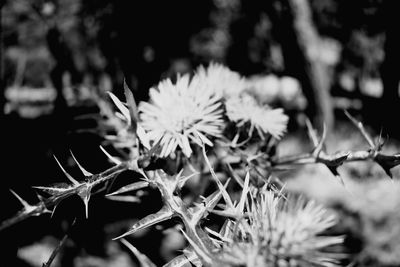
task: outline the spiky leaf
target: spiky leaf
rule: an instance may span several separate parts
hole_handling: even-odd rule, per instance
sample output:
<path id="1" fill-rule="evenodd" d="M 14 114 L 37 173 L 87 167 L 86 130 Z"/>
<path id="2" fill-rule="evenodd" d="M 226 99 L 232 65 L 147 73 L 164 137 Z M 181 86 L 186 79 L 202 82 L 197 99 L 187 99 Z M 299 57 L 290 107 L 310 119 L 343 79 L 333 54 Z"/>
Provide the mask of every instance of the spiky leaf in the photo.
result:
<path id="1" fill-rule="evenodd" d="M 126 236 L 134 233 L 138 231 L 146 228 L 151 226 L 169 219 L 173 216 L 173 211 L 168 207 L 164 206 L 161 210 L 156 213 L 148 215 L 134 224 L 129 231 L 120 236 L 113 239 L 114 240 L 116 240 Z"/>

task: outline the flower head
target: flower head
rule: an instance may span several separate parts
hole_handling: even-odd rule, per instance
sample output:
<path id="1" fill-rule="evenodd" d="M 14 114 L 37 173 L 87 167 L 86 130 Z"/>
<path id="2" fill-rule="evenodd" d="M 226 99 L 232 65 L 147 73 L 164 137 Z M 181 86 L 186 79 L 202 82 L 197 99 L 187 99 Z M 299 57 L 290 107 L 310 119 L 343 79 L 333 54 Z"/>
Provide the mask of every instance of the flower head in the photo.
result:
<path id="1" fill-rule="evenodd" d="M 309 264 L 319 266 L 334 266 L 337 261 L 337 255 L 331 253 L 323 252 L 327 247 L 340 244 L 344 241 L 342 236 L 327 236 L 322 234 L 337 223 L 335 216 L 322 206 L 313 201 L 307 201 L 301 197 L 289 197 L 287 201 L 281 198 L 278 201 L 276 196 L 270 197 L 274 194 L 270 192 L 265 192 L 266 197 L 258 202 L 259 206 L 269 206 L 270 208 L 265 209 L 254 207 L 258 210 L 252 213 L 258 214 L 251 219 L 253 224 L 261 231 L 262 244 L 268 244 L 272 256 L 276 258 L 285 259 L 296 266 L 309 266 Z M 268 203 L 263 205 L 262 201 L 267 201 Z"/>
<path id="2" fill-rule="evenodd" d="M 240 127 L 247 123 L 250 123 L 251 129 L 255 128 L 261 136 L 266 133 L 272 134 L 271 135 L 279 140 L 283 135 L 285 133 L 288 121 L 288 117 L 283 113 L 283 109 L 272 109 L 266 105 L 259 105 L 252 95 L 244 94 L 239 97 L 231 98 L 225 101 L 227 118 L 236 123 Z"/>
<path id="3" fill-rule="evenodd" d="M 279 95 L 280 89 L 280 81 L 278 77 L 274 75 L 256 75 L 246 79 L 247 89 L 248 92 L 256 97 L 260 103 L 269 104 L 277 100 Z"/>
<path id="4" fill-rule="evenodd" d="M 193 79 L 195 81 L 202 84 L 210 90 L 214 92 L 218 96 L 227 99 L 233 96 L 236 96 L 243 92 L 246 87 L 246 80 L 242 77 L 238 73 L 231 70 L 223 65 L 216 63 L 212 63 L 205 69 L 202 65 L 197 69 L 196 74 Z"/>
<path id="5" fill-rule="evenodd" d="M 140 117 L 140 124 L 147 133 L 149 139 L 153 141 L 153 144 L 160 142 L 161 150 L 160 157 L 166 157 L 170 155 L 179 147 L 187 158 L 193 153 L 190 145 L 190 141 L 200 145 L 206 144 L 212 146 L 213 144 L 207 136 L 212 136 L 216 137 L 220 135 L 224 124 L 222 104 L 218 97 L 200 83 L 196 82 L 191 82 L 188 75 L 178 77 L 174 85 L 170 79 L 162 80 L 156 88 L 150 88 L 150 103 L 142 102 L 139 107 Z"/>
<path id="6" fill-rule="evenodd" d="M 342 255 L 328 252 L 329 247 L 342 244 L 343 240 L 343 236 L 331 236 L 323 235 L 328 229 L 335 225 L 336 219 L 334 215 L 320 205 L 313 201 L 307 201 L 301 197 L 284 199 L 277 196 L 271 191 L 263 191 L 258 197 L 253 199 L 252 203 L 248 208 L 248 219 L 243 219 L 236 222 L 235 230 L 236 229 L 230 242 L 225 243 L 222 252 L 223 257 L 229 261 L 239 262 L 245 266 L 331 266 L 338 266 L 338 260 Z"/>

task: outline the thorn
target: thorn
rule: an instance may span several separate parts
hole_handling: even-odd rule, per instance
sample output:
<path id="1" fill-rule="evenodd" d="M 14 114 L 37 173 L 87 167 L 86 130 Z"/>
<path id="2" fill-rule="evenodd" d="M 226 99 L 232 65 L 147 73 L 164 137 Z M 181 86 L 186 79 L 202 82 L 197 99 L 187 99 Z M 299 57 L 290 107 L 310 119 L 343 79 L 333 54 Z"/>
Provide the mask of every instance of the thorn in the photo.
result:
<path id="1" fill-rule="evenodd" d="M 23 199 L 16 193 L 11 189 L 9 189 L 12 194 L 16 197 L 26 210 L 27 209 L 28 209 L 32 207 L 32 206 Z"/>
<path id="2" fill-rule="evenodd" d="M 44 197 L 43 197 L 37 193 L 36 194 L 36 195 L 40 202 L 44 202 L 45 198 L 44 200 Z"/>
<path id="3" fill-rule="evenodd" d="M 88 196 L 83 199 L 83 200 L 85 207 L 85 218 L 88 219 L 88 204 L 90 199 L 90 195 L 88 195 Z"/>
<path id="4" fill-rule="evenodd" d="M 156 154 L 157 151 L 161 152 L 160 151 L 161 146 L 160 148 L 161 139 L 156 142 L 158 143 L 153 144 L 149 151 L 147 151 L 144 155 L 140 156 L 138 160 L 137 159 L 137 164 L 139 167 L 140 168 L 144 169 L 148 167 L 151 162 L 151 158 Z"/>
<path id="5" fill-rule="evenodd" d="M 193 209 L 192 218 L 192 222 L 194 223 L 198 223 L 201 219 L 205 217 L 208 212 L 213 210 L 214 208 L 218 203 L 221 198 L 222 194 L 221 190 L 217 190 L 206 198 L 202 196 L 199 197 L 202 198 L 202 203 L 194 203 L 195 207 L 195 209 Z M 225 183 L 224 187 L 226 188 L 229 182 L 229 180 Z"/>
<path id="6" fill-rule="evenodd" d="M 209 264 L 211 267 L 212 260 L 196 243 L 181 229 L 180 231 L 181 231 L 184 236 L 188 241 L 191 246 L 197 254 L 203 260 L 207 263 L 207 267 Z"/>
<path id="7" fill-rule="evenodd" d="M 113 93 L 109 92 L 107 92 L 110 97 L 114 103 L 120 111 L 129 124 L 131 123 L 131 118 L 129 110 Z"/>
<path id="8" fill-rule="evenodd" d="M 362 123 L 354 118 L 347 110 L 344 110 L 345 115 L 351 120 L 351 121 L 359 130 L 368 143 L 371 149 L 374 149 L 375 147 L 375 145 L 372 139 L 365 129 Z"/>
<path id="9" fill-rule="evenodd" d="M 308 131 L 308 135 L 311 140 L 313 143 L 314 147 L 317 147 L 318 143 L 318 140 L 316 132 L 312 125 L 312 124 L 308 118 L 306 118 L 306 124 Z"/>
<path id="10" fill-rule="evenodd" d="M 140 203 L 140 199 L 138 197 L 132 196 L 126 195 L 128 196 L 106 196 L 107 199 L 114 201 L 126 202 L 131 203 Z"/>
<path id="11" fill-rule="evenodd" d="M 214 236 L 218 238 L 222 241 L 227 242 L 227 243 L 231 241 L 231 240 L 223 236 L 219 233 L 207 227 L 205 227 L 205 231 Z"/>
<path id="12" fill-rule="evenodd" d="M 391 178 L 393 178 L 393 176 L 391 170 L 393 168 L 399 165 L 400 163 L 400 154 L 390 155 L 386 155 L 378 153 L 374 159 L 374 161 L 378 163 L 383 169 L 387 175 Z"/>
<path id="13" fill-rule="evenodd" d="M 237 206 L 237 209 L 240 211 L 238 212 L 242 212 L 244 211 L 245 203 L 249 189 L 250 178 L 250 174 L 251 173 L 247 172 L 245 178 L 244 184 L 241 197 Z"/>
<path id="14" fill-rule="evenodd" d="M 69 173 L 67 173 L 60 163 L 56 157 L 56 156 L 53 155 L 54 158 L 61 169 L 66 177 L 75 185 L 79 185 L 80 183 L 73 178 Z"/>
<path id="15" fill-rule="evenodd" d="M 225 202 L 228 205 L 233 208 L 233 204 L 231 199 L 225 188 L 222 184 L 220 180 L 218 178 L 208 158 L 205 150 L 205 146 L 203 144 L 202 148 L 203 156 L 209 169 L 210 169 L 211 175 L 216 183 L 218 187 L 221 192 Z"/>
<path id="16" fill-rule="evenodd" d="M 340 175 L 337 169 L 337 167 L 331 166 L 327 166 L 330 171 L 331 171 L 334 176 L 338 178 L 343 187 L 346 187 L 344 181 Z"/>
<path id="17" fill-rule="evenodd" d="M 132 92 L 128 86 L 126 82 L 126 80 L 124 77 L 124 92 L 127 103 L 131 121 L 130 120 L 130 125 L 134 126 L 133 127 L 133 132 L 136 132 L 136 127 L 138 119 L 138 108 L 135 101 L 134 96 Z"/>
<path id="18" fill-rule="evenodd" d="M 50 213 L 51 215 L 52 218 L 52 210 L 51 212 L 48 208 L 47 210 L 47 207 L 44 207 L 43 210 L 43 214 L 46 213 Z"/>
<path id="19" fill-rule="evenodd" d="M 385 165 L 385 164 L 378 162 L 378 163 L 389 177 L 392 179 L 393 179 L 393 175 L 390 169 L 390 167 L 386 166 Z"/>
<path id="20" fill-rule="evenodd" d="M 182 177 L 178 177 L 180 178 L 177 185 L 179 189 L 181 189 L 189 179 L 195 177 L 193 176 L 199 175 L 199 172 L 195 172 L 187 176 L 181 178 Z"/>
<path id="21" fill-rule="evenodd" d="M 93 174 L 89 172 L 85 169 L 82 166 L 77 160 L 71 150 L 70 149 L 70 153 L 73 159 L 82 173 L 83 173 L 85 177 L 89 177 L 93 175 Z"/>
<path id="22" fill-rule="evenodd" d="M 85 198 L 83 200 L 85 207 L 85 218 L 88 219 L 88 206 L 91 195 L 90 192 L 85 196 Z"/>
<path id="23" fill-rule="evenodd" d="M 132 191 L 145 188 L 145 187 L 149 186 L 149 182 L 145 181 L 137 181 L 139 182 L 135 182 L 122 187 L 116 191 L 108 194 L 107 193 L 106 197 L 113 196 L 131 191 Z"/>
<path id="24" fill-rule="evenodd" d="M 334 153 L 336 154 L 326 156 L 326 154 L 323 158 L 319 158 L 319 162 L 323 163 L 328 166 L 337 167 L 342 165 L 348 158 L 351 153 L 347 151 L 343 152 L 342 150 L 341 152 Z"/>
<path id="25" fill-rule="evenodd" d="M 322 135 L 320 139 L 317 144 L 317 145 L 314 150 L 314 153 L 313 153 L 318 159 L 319 155 L 323 149 L 326 138 L 326 126 L 324 122 L 323 126 L 323 130 Z"/>
<path id="26" fill-rule="evenodd" d="M 100 145 L 101 146 L 99 146 L 103 153 L 106 155 L 108 159 L 116 165 L 118 165 L 122 163 L 122 162 L 118 160 L 110 154 Z"/>
<path id="27" fill-rule="evenodd" d="M 82 200 L 84 204 L 85 208 L 85 218 L 88 219 L 88 206 L 91 195 L 91 186 L 86 185 L 86 187 L 82 188 L 78 193 L 78 195 Z"/>
<path id="28" fill-rule="evenodd" d="M 255 127 L 253 123 L 251 123 L 248 135 L 250 137 L 254 136 L 253 135 L 254 129 Z M 259 133 L 260 136 L 263 140 L 263 135 Z M 258 128 L 256 128 L 257 130 L 258 132 Z"/>
<path id="29" fill-rule="evenodd" d="M 131 231 L 130 229 L 129 231 L 119 236 L 112 238 L 113 241 L 115 241 L 125 237 L 133 233 L 132 229 Z"/>
<path id="30" fill-rule="evenodd" d="M 232 141 L 231 142 L 232 146 L 235 147 L 236 146 L 240 136 L 239 133 L 240 132 L 237 132 L 234 137 Z"/>
<path id="31" fill-rule="evenodd" d="M 178 256 L 173 259 L 163 266 L 164 267 L 179 267 L 179 266 L 183 267 L 188 266 L 202 266 L 201 262 L 200 261 L 195 252 L 184 249 L 183 252 L 184 254 Z"/>
<path id="32" fill-rule="evenodd" d="M 76 219 L 77 218 L 75 218 L 67 232 L 61 240 L 57 246 L 53 251 L 50 256 L 50 258 L 46 261 L 48 262 L 43 263 L 42 267 L 50 267 L 52 263 L 56 256 L 65 244 L 66 240 L 68 239 L 71 232 L 71 228 L 75 225 Z"/>
<path id="33" fill-rule="evenodd" d="M 55 206 L 54 204 L 54 208 L 52 209 L 50 218 L 53 218 L 55 211 L 58 206 L 58 202 Z"/>
<path id="34" fill-rule="evenodd" d="M 179 181 L 184 170 L 183 167 L 177 174 L 174 178 L 176 181 Z"/>
<path id="35" fill-rule="evenodd" d="M 121 243 L 122 243 L 135 255 L 139 262 L 141 267 L 154 267 L 156 266 L 146 255 L 142 253 L 138 250 L 130 243 L 125 239 L 123 238 L 120 239 Z"/>
<path id="36" fill-rule="evenodd" d="M 93 173 L 89 172 L 82 167 L 82 166 L 75 157 L 71 150 L 69 150 L 69 153 L 71 153 L 71 155 L 79 169 L 83 174 L 84 176 L 89 177 L 93 175 Z"/>
<path id="37" fill-rule="evenodd" d="M 382 131 L 383 131 L 381 127 L 380 132 L 376 146 L 376 149 L 375 150 L 379 152 L 380 151 L 381 151 L 383 147 L 389 138 L 389 137 L 387 134 L 386 137 L 383 141 L 382 136 Z"/>
<path id="38" fill-rule="evenodd" d="M 226 162 L 226 165 L 228 169 L 229 173 L 239 185 L 243 188 L 244 184 L 243 180 L 235 173 L 230 163 L 228 162 Z"/>
<path id="39" fill-rule="evenodd" d="M 157 212 L 149 215 L 143 218 L 137 222 L 132 226 L 130 230 L 119 236 L 112 239 L 113 240 L 117 240 L 124 237 L 151 226 L 169 219 L 173 216 L 174 216 L 174 212 L 167 206 L 163 206 L 163 208 Z"/>

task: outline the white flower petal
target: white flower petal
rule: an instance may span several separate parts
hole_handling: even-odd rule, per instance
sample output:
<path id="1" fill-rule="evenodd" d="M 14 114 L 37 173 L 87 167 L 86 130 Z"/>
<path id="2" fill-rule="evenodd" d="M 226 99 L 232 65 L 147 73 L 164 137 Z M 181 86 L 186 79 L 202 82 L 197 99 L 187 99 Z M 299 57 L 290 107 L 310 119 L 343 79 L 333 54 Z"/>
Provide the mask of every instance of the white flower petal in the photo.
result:
<path id="1" fill-rule="evenodd" d="M 161 139 L 160 145 L 162 146 L 160 157 L 167 157 L 175 151 L 178 146 L 186 156 L 189 157 L 192 152 L 189 141 L 190 140 L 199 145 L 203 142 L 212 145 L 212 142 L 205 136 L 219 136 L 222 132 L 224 124 L 223 115 L 223 109 L 219 97 L 207 87 L 207 83 L 203 83 L 195 77 L 191 82 L 188 74 L 177 78 L 177 82 L 174 84 L 168 79 L 161 81 L 157 87 L 150 90 L 150 103 L 140 103 L 139 110 L 140 124 L 146 132 L 149 139 L 154 143 Z"/>
<path id="2" fill-rule="evenodd" d="M 257 131 L 261 131 L 264 133 L 268 133 L 277 139 L 280 139 L 286 131 L 288 121 L 288 117 L 283 113 L 283 109 L 271 109 L 266 105 L 261 106 L 257 102 L 252 95 L 244 94 L 240 96 L 228 99 L 225 103 L 226 109 L 226 113 L 229 119 L 234 122 L 240 127 L 246 123 L 249 123 L 256 128 Z"/>

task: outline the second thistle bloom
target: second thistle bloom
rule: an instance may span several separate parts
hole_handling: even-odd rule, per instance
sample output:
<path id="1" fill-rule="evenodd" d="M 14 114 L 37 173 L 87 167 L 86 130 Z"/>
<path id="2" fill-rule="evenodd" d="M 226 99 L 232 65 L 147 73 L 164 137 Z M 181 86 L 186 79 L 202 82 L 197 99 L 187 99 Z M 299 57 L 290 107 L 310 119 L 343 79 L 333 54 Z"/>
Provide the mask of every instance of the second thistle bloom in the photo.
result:
<path id="1" fill-rule="evenodd" d="M 253 97 L 247 94 L 243 94 L 242 96 L 229 99 L 225 102 L 227 118 L 234 122 L 240 127 L 247 123 L 250 123 L 250 136 L 254 127 L 262 137 L 265 134 L 270 134 L 277 139 L 280 139 L 286 131 L 288 120 L 288 116 L 283 113 L 283 109 L 272 109 L 266 105 L 259 105 Z"/>
<path id="2" fill-rule="evenodd" d="M 209 90 L 198 83 L 191 82 L 188 74 L 178 78 L 175 84 L 169 79 L 161 81 L 156 88 L 150 88 L 150 103 L 142 102 L 139 107 L 141 125 L 147 133 L 149 138 L 154 144 L 160 142 L 161 149 L 160 157 L 167 157 L 173 153 L 179 147 L 185 156 L 189 158 L 192 153 L 191 142 L 200 145 L 206 144 L 212 146 L 213 144 L 209 137 L 211 136 L 216 137 L 220 135 L 224 125 L 222 105 L 218 97 Z"/>
<path id="3" fill-rule="evenodd" d="M 210 63 L 207 68 L 201 66 L 197 69 L 196 74 L 194 77 L 194 81 L 197 82 L 202 83 L 204 87 L 207 87 L 207 89 L 213 91 L 217 95 L 223 98 L 227 99 L 238 96 L 245 90 L 246 86 L 246 81 L 240 74 L 236 72 L 231 70 L 225 66 L 221 64 L 215 63 Z"/>
<path id="4" fill-rule="evenodd" d="M 224 244 L 222 251 L 223 258 L 229 262 L 238 263 L 242 266 L 266 267 L 271 266 L 289 266 L 304 267 L 312 266 L 331 267 L 340 266 L 340 260 L 344 256 L 336 251 L 343 244 L 344 236 L 329 235 L 329 229 L 335 225 L 337 221 L 336 216 L 322 206 L 311 200 L 306 200 L 301 197 L 291 197 L 284 199 L 272 192 L 264 189 L 257 197 L 253 197 L 252 201 L 247 210 L 247 219 L 240 220 L 234 227 L 235 231 L 230 233 L 230 240 Z"/>

